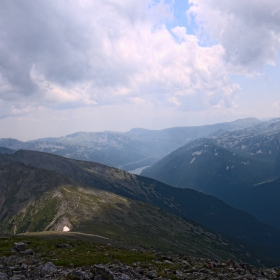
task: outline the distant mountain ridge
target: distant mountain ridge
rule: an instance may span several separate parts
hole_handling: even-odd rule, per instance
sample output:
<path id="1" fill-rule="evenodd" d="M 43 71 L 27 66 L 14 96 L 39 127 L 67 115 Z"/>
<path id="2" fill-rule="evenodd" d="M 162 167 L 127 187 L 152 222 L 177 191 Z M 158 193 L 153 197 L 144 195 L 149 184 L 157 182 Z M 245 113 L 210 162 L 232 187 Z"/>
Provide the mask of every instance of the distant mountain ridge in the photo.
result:
<path id="1" fill-rule="evenodd" d="M 278 159 L 280 150 L 280 118 L 272 119 L 272 120 L 261 123 L 257 125 L 239 130 L 238 131 L 226 132 L 221 135 L 217 137 L 212 137 L 217 140 L 218 145 L 222 146 L 230 150 L 238 152 L 240 154 L 261 159 L 269 160 L 274 161 Z"/>
<path id="2" fill-rule="evenodd" d="M 9 149 L 10 148 L 0 147 L 0 153 L 5 154 L 12 154 L 16 151 L 15 150 Z"/>
<path id="3" fill-rule="evenodd" d="M 218 145 L 215 140 L 202 138 L 194 141 L 178 149 L 150 167 L 142 171 L 141 175 L 156 179 L 173 186 L 183 188 L 189 188 L 197 190 L 207 194 L 213 195 L 228 202 L 231 197 L 237 193 L 237 188 L 241 191 L 245 188 L 250 188 L 268 178 L 276 178 L 280 175 L 280 171 L 275 170 L 275 164 L 271 162 L 264 164 L 258 160 L 240 156 Z"/>
<path id="4" fill-rule="evenodd" d="M 216 133 L 209 139 L 198 139 L 174 151 L 149 168 L 143 170 L 141 174 L 158 180 L 174 186 L 184 188 L 189 187 L 217 197 L 233 206 L 246 211 L 255 216 L 262 221 L 268 223 L 273 226 L 280 228 L 279 220 L 280 210 L 280 187 L 279 183 L 280 171 L 280 123 L 279 119 L 275 119 L 245 129 L 229 132 L 224 132 L 220 131 Z"/>
<path id="5" fill-rule="evenodd" d="M 118 132 L 79 132 L 62 137 L 56 138 L 49 137 L 25 142 L 19 141 L 15 139 L 0 139 L 0 147 L 4 147 L 16 150 L 22 149 L 42 151 L 76 159 L 93 161 L 127 170 L 132 170 L 136 168 L 151 165 L 164 156 L 183 145 L 195 139 L 208 136 L 220 130 L 227 131 L 231 131 L 252 126 L 262 122 L 254 118 L 248 118 L 225 123 L 192 127 L 177 127 L 160 130 L 149 130 L 136 128 L 124 133 Z"/>

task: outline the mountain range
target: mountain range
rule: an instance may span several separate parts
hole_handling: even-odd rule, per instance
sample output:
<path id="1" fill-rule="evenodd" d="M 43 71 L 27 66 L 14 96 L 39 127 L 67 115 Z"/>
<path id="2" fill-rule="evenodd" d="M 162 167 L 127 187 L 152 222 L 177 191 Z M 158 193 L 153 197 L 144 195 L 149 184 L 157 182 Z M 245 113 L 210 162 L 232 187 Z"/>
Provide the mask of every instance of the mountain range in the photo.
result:
<path id="1" fill-rule="evenodd" d="M 14 139 L 5 138 L 0 140 L 0 147 L 4 147 L 15 150 L 23 149 L 28 150 L 36 150 L 55 154 L 75 159 L 92 161 L 123 169 L 128 171 L 133 170 L 139 167 L 149 166 L 156 162 L 163 157 L 174 150 L 191 141 L 203 137 L 207 137 L 212 134 L 221 130 L 229 132 L 248 127 L 262 122 L 257 119 L 251 118 L 230 122 L 193 127 L 177 127 L 160 130 L 151 130 L 136 128 L 124 133 L 118 132 L 79 132 L 62 137 L 56 138 L 50 137 L 24 142 Z"/>
<path id="2" fill-rule="evenodd" d="M 117 238 L 147 246 L 154 246 L 167 249 L 191 251 L 198 255 L 211 256 L 215 254 L 220 257 L 231 255 L 238 259 L 246 253 L 247 258 L 252 262 L 259 258 L 261 263 L 274 264 L 280 261 L 280 231 L 261 222 L 249 214 L 231 207 L 215 197 L 203 194 L 194 190 L 175 188 L 155 180 L 129 173 L 122 170 L 91 162 L 75 160 L 41 152 L 20 150 L 12 154 L 0 154 L 0 223 L 5 232 L 18 233 L 29 231 L 58 230 L 70 230 Z"/>
<path id="3" fill-rule="evenodd" d="M 202 257 L 231 258 L 256 264 L 277 265 L 280 261 L 280 228 L 279 224 L 280 204 L 280 119 L 274 119 L 264 122 L 251 118 L 228 123 L 223 123 L 198 127 L 179 127 L 155 131 L 136 128 L 124 133 L 116 132 L 106 132 L 92 133 L 80 132 L 58 138 L 46 138 L 23 142 L 13 139 L 0 139 L 0 171 L 0 226 L 4 232 L 16 234 L 27 232 L 56 231 L 74 231 L 86 234 L 92 234 L 141 246 L 187 253 Z M 153 164 L 143 171 L 140 176 L 124 171 Z"/>
<path id="4" fill-rule="evenodd" d="M 185 188 L 191 188 L 217 197 L 236 208 L 244 210 L 258 218 L 258 219 L 275 227 L 280 228 L 279 220 L 280 210 L 280 187 L 279 183 L 280 171 L 280 123 L 279 119 L 274 119 L 245 129 L 229 132 L 220 131 L 214 134 L 210 138 L 199 139 L 187 144 L 171 153 L 147 169 L 143 170 L 141 174 L 161 181 L 176 187 Z"/>

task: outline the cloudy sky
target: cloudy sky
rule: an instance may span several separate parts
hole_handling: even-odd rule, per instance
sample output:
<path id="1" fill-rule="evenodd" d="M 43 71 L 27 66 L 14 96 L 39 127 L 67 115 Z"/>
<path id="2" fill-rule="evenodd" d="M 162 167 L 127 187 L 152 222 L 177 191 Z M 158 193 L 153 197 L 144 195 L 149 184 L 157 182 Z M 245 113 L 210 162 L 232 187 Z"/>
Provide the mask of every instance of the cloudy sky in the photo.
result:
<path id="1" fill-rule="evenodd" d="M 200 125 L 233 120 L 246 117 L 280 117 L 280 4 L 278 0 L 108 0 L 11 0 L 0 2 L 0 138 L 6 137 L 27 140 L 49 136 L 60 136 L 79 131 L 126 131 L 134 127 L 141 127 L 151 129 L 160 129 L 175 126 Z"/>

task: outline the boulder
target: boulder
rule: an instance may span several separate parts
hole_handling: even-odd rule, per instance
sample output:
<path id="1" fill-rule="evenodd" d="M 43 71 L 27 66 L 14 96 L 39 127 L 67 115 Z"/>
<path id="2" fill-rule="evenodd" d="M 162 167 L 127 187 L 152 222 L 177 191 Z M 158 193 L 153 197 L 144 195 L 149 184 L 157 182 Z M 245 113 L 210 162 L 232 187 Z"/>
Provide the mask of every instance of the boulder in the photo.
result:
<path id="1" fill-rule="evenodd" d="M 102 265 L 94 265 L 91 270 L 93 274 L 95 274 L 97 277 L 98 275 L 102 276 L 101 280 L 115 280 L 115 276 L 114 275 L 109 269 Z"/>
<path id="2" fill-rule="evenodd" d="M 44 273 L 45 272 L 47 274 L 49 274 L 57 272 L 57 269 L 55 265 L 51 262 L 47 262 L 43 267 L 42 269 Z"/>
<path id="3" fill-rule="evenodd" d="M 156 271 L 155 270 L 151 270 L 150 272 L 149 270 L 146 276 L 151 279 L 156 278 L 158 276 Z"/>
<path id="4" fill-rule="evenodd" d="M 17 242 L 19 243 L 15 243 L 15 247 L 14 248 L 19 252 L 25 251 L 26 249 L 26 244 L 22 242 Z"/>
<path id="5" fill-rule="evenodd" d="M 0 272 L 0 280 L 8 280 L 8 278 L 7 274 L 3 273 Z"/>

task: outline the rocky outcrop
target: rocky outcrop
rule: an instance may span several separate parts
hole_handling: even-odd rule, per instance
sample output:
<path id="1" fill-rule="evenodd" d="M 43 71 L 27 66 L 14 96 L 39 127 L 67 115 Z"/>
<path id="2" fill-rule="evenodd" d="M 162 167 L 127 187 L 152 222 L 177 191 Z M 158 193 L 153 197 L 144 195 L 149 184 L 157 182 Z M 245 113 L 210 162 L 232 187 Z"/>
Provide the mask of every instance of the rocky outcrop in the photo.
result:
<path id="1" fill-rule="evenodd" d="M 257 268 L 249 264 L 241 263 L 231 260 L 225 261 L 196 258 L 190 256 L 168 255 L 161 253 L 156 254 L 157 258 L 150 262 L 136 262 L 131 265 L 123 264 L 118 259 L 106 264 L 93 264 L 92 266 L 76 267 L 57 267 L 50 261 L 46 261 L 37 256 L 33 251 L 26 253 L 27 249 L 23 250 L 14 250 L 15 255 L 7 257 L 5 256 L 0 258 L 0 280 L 51 279 L 109 280 L 152 279 L 156 280 L 173 279 L 244 279 L 249 280 L 280 279 L 280 267 L 276 268 Z M 23 244 L 20 244 L 21 249 L 23 248 Z M 17 243 L 15 249 L 20 245 Z"/>

